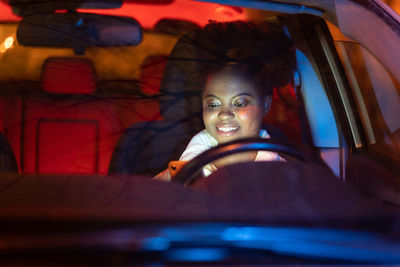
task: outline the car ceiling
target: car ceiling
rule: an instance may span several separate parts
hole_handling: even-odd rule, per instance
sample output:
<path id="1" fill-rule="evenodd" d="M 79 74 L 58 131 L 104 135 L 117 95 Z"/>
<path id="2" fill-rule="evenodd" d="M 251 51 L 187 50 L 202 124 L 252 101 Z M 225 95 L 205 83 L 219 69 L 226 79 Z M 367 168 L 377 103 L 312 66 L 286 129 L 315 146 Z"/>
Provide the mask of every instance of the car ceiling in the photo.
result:
<path id="1" fill-rule="evenodd" d="M 292 5 L 302 6 L 319 10 L 324 12 L 323 17 L 328 20 L 335 24 L 337 23 L 335 12 L 335 0 L 272 0 L 274 1 L 266 0 L 195 0 L 197 1 L 217 3 L 235 6 L 242 6 L 246 5 L 246 7 L 251 7 L 252 5 L 256 8 L 260 8 L 262 5 L 262 3 L 276 3 Z"/>
<path id="2" fill-rule="evenodd" d="M 263 3 L 277 3 L 294 5 L 303 6 L 319 10 L 324 11 L 324 18 L 325 18 L 336 24 L 335 11 L 335 5 L 334 0 L 276 0 L 272 1 L 264 0 L 200 0 L 200 2 L 205 2 L 216 3 L 234 6 L 243 6 L 244 2 L 247 5 L 256 5 L 258 6 Z M 124 0 L 125 5 L 143 5 L 147 6 L 151 5 L 158 6 L 162 5 L 167 6 L 182 1 L 176 0 Z M 19 21 L 21 17 L 14 15 L 11 8 L 8 4 L 8 0 L 0 0 L 0 21 Z"/>
<path id="3" fill-rule="evenodd" d="M 139 21 L 144 28 L 151 28 L 162 18 L 172 18 L 192 21 L 201 26 L 205 25 L 210 19 L 215 20 L 224 20 L 228 18 L 230 20 L 243 20 L 248 17 L 242 9 L 228 6 L 224 6 L 214 3 L 205 3 L 193 1 L 181 0 L 175 0 L 171 3 L 162 5 L 158 4 L 145 4 L 137 3 L 138 0 L 134 0 L 132 1 L 125 1 L 121 8 L 115 9 L 78 9 L 77 12 L 85 12 L 110 15 L 133 17 Z M 8 4 L 0 0 L 0 22 L 19 22 L 22 18 L 12 13 L 12 9 Z M 151 12 L 152 16 L 147 15 Z M 192 11 L 196 9 L 196 13 Z"/>

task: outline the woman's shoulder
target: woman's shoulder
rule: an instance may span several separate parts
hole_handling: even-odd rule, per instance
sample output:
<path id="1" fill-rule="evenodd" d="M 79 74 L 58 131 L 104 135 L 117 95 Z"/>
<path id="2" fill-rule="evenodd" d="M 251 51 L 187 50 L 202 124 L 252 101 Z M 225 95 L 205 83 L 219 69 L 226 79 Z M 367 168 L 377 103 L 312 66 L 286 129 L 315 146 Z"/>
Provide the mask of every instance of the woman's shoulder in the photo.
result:
<path id="1" fill-rule="evenodd" d="M 215 139 L 210 135 L 206 129 L 204 129 L 195 135 L 191 140 L 182 154 L 180 158 L 180 160 L 184 160 L 186 161 L 190 160 L 203 152 L 216 145 L 217 145 L 217 143 Z"/>
<path id="2" fill-rule="evenodd" d="M 209 132 L 205 129 L 201 131 L 194 136 L 193 137 L 189 143 L 189 145 L 197 144 L 201 144 L 210 148 L 211 147 L 215 146 L 219 143 L 209 134 Z"/>

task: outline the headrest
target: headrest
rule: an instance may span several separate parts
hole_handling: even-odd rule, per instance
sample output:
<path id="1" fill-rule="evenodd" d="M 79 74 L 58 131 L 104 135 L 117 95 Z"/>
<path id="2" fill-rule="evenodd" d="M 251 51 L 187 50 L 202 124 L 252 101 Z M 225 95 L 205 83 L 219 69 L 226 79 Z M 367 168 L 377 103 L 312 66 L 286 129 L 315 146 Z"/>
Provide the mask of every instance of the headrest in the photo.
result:
<path id="1" fill-rule="evenodd" d="M 198 54 L 199 54 L 198 48 L 193 41 L 193 33 L 189 33 L 181 37 L 175 45 L 170 55 L 165 68 L 160 88 L 160 112 L 164 119 L 180 120 L 194 116 L 201 116 L 202 108 L 201 98 L 203 77 L 200 74 L 200 67 Z"/>
<path id="2" fill-rule="evenodd" d="M 151 55 L 146 58 L 141 66 L 141 72 L 140 76 L 142 93 L 146 95 L 152 95 L 159 94 L 160 90 L 160 86 L 163 74 L 168 57 L 169 56 L 163 55 Z"/>
<path id="3" fill-rule="evenodd" d="M 44 62 L 42 70 L 41 83 L 42 89 L 47 92 L 59 94 L 91 94 L 95 92 L 96 88 L 96 74 L 91 60 L 87 58 L 66 58 L 49 58 Z"/>

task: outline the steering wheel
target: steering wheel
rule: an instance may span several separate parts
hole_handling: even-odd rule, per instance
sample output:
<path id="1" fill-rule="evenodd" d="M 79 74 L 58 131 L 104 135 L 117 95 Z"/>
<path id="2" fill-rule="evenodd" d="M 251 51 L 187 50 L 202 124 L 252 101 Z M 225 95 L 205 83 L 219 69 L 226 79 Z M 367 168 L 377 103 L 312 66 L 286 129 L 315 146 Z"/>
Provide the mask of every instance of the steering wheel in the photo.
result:
<path id="1" fill-rule="evenodd" d="M 310 151 L 301 150 L 296 146 L 292 144 L 272 139 L 250 138 L 246 138 L 244 139 L 240 139 L 218 145 L 204 152 L 193 159 L 184 166 L 176 175 L 173 180 L 174 181 L 185 185 L 189 185 L 202 176 L 200 175 L 196 175 L 202 167 L 214 161 L 223 157 L 238 153 L 252 151 L 267 151 L 274 152 L 288 156 L 287 160 L 310 162 L 316 163 L 325 167 L 329 168 L 321 158 L 317 154 Z"/>

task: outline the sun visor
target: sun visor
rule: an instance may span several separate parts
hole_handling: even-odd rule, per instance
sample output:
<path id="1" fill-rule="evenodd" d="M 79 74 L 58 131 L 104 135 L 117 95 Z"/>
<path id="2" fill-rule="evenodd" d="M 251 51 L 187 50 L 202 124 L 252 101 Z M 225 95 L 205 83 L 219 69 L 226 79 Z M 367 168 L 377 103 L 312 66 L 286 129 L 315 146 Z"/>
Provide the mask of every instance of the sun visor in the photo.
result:
<path id="1" fill-rule="evenodd" d="M 61 1 L 57 0 L 9 0 L 8 3 L 13 8 L 13 12 L 17 15 L 22 16 L 27 16 L 38 13 L 51 13 L 57 10 L 75 10 L 79 8 L 86 9 L 110 9 L 121 8 L 123 0 L 65 0 Z"/>

